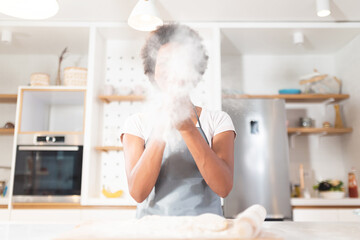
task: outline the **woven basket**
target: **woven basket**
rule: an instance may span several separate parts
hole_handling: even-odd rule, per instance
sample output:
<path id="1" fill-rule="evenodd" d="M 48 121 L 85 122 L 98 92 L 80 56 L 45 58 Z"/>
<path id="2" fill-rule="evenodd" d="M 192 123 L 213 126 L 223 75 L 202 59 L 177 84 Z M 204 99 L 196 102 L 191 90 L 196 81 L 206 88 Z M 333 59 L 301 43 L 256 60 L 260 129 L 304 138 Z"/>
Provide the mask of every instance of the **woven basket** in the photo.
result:
<path id="1" fill-rule="evenodd" d="M 32 73 L 30 79 L 30 85 L 33 86 L 48 86 L 50 83 L 50 78 L 49 74 L 43 73 Z"/>
<path id="2" fill-rule="evenodd" d="M 64 85 L 67 86 L 86 86 L 87 78 L 87 70 L 86 68 L 74 67 L 68 67 L 64 69 Z"/>

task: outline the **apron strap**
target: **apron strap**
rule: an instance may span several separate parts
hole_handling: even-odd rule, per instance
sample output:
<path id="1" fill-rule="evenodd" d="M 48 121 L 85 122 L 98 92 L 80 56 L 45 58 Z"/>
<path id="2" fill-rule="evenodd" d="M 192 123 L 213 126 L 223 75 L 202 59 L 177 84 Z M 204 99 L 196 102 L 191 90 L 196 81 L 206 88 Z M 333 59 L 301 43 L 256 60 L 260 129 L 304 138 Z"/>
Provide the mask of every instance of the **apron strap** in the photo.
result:
<path id="1" fill-rule="evenodd" d="M 193 103 L 193 108 L 196 115 L 198 124 L 199 124 L 199 128 L 202 134 L 208 145 L 209 145 L 208 139 L 207 138 L 202 128 L 200 120 L 198 115 L 196 109 L 195 105 Z"/>

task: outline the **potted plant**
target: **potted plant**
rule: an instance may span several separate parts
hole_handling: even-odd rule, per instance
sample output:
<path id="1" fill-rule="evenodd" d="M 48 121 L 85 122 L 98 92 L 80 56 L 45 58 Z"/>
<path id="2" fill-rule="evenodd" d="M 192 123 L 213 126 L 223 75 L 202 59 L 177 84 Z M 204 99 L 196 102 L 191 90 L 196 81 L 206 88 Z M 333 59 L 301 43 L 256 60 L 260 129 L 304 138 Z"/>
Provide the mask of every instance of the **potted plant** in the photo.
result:
<path id="1" fill-rule="evenodd" d="M 318 184 L 313 186 L 313 189 L 319 191 L 319 194 L 321 198 L 334 199 L 339 199 L 344 198 L 345 194 L 343 184 L 344 183 L 340 180 L 335 179 L 331 180 L 327 180 L 319 182 Z"/>

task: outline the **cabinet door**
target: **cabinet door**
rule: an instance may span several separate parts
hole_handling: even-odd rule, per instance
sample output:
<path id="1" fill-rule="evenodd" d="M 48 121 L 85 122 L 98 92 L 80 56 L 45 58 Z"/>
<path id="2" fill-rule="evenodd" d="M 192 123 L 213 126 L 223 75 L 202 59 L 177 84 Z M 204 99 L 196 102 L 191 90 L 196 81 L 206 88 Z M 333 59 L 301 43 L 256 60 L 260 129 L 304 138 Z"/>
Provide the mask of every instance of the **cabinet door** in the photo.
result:
<path id="1" fill-rule="evenodd" d="M 339 221 L 341 221 L 360 222 L 360 215 L 357 215 L 355 212 L 356 209 L 339 209 L 338 211 Z"/>
<path id="2" fill-rule="evenodd" d="M 45 209 L 15 209 L 11 211 L 11 221 L 36 222 L 43 222 L 50 223 L 48 222 L 55 223 L 53 222 L 68 223 L 77 223 L 82 219 L 80 218 L 81 214 L 80 209 L 53 209 L 49 210 Z"/>
<path id="3" fill-rule="evenodd" d="M 135 219 L 135 216 L 136 210 L 130 209 L 123 209 L 119 210 L 109 209 L 110 210 L 104 209 L 82 209 L 81 212 L 81 220 L 85 221 L 90 220 L 112 220 L 116 221 L 121 220 Z"/>
<path id="4" fill-rule="evenodd" d="M 0 209 L 0 222 L 4 221 L 8 221 L 9 219 L 9 210 L 7 209 Z"/>
<path id="5" fill-rule="evenodd" d="M 293 221 L 312 222 L 337 222 L 338 220 L 338 209 L 293 209 Z"/>

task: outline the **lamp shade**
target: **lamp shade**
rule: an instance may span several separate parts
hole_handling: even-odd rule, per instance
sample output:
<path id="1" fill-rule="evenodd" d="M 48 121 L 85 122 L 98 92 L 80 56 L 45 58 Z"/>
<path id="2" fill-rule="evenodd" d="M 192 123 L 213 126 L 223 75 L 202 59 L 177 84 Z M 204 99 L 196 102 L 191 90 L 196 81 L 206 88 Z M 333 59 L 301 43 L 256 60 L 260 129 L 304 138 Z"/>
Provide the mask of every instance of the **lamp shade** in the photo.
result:
<path id="1" fill-rule="evenodd" d="M 59 9 L 59 5 L 57 0 L 0 0 L 0 13 L 6 14 L 6 15 L 18 18 L 27 19 L 39 20 L 49 18 L 53 16 L 57 13 Z"/>
<path id="2" fill-rule="evenodd" d="M 329 0 L 317 0 L 317 15 L 320 17 L 325 17 L 330 15 L 331 13 L 330 8 L 330 4 Z"/>
<path id="3" fill-rule="evenodd" d="M 294 44 L 299 46 L 303 45 L 304 41 L 304 36 L 302 32 L 295 32 L 293 35 L 293 40 Z"/>
<path id="4" fill-rule="evenodd" d="M 137 30 L 144 31 L 152 31 L 156 29 L 156 27 L 163 25 L 163 22 L 161 18 L 160 18 L 156 8 L 155 8 L 153 0 L 139 0 L 138 2 L 132 11 L 128 19 L 128 25 Z"/>
<path id="5" fill-rule="evenodd" d="M 10 44 L 12 40 L 12 32 L 9 30 L 4 29 L 3 31 L 2 29 L 1 36 L 1 40 L 3 43 Z"/>

